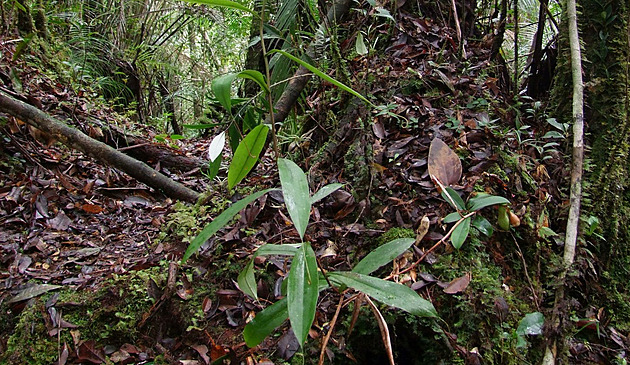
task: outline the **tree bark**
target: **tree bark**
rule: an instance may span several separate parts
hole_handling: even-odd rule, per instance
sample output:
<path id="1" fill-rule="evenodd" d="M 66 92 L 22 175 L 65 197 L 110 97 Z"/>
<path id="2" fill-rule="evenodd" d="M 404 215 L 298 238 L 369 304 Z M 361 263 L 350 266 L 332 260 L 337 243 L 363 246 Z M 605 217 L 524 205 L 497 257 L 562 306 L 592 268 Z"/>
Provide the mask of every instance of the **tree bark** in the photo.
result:
<path id="1" fill-rule="evenodd" d="M 24 121 L 30 125 L 51 135 L 67 146 L 81 151 L 101 162 L 117 168 L 144 183 L 161 191 L 166 195 L 178 199 L 193 202 L 197 200 L 200 194 L 176 182 L 151 168 L 145 164 L 126 155 L 103 143 L 93 139 L 83 133 L 52 117 L 30 105 L 13 98 L 0 91 L 0 109 Z"/>

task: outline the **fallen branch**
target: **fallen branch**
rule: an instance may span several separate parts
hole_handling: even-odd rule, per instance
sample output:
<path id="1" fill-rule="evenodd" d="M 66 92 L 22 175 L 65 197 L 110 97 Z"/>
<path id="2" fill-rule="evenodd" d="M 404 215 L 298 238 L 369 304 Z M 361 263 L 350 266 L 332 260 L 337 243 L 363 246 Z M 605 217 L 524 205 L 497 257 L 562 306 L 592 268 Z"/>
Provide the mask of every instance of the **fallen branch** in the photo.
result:
<path id="1" fill-rule="evenodd" d="M 163 192 L 164 194 L 173 198 L 193 202 L 199 197 L 199 193 L 192 190 L 156 171 L 144 163 L 130 157 L 101 142 L 93 139 L 81 132 L 56 119 L 36 108 L 30 105 L 15 99 L 4 92 L 0 92 L 0 110 L 5 112 L 52 136 L 70 148 L 76 149 L 101 162 L 119 169 L 140 181 Z"/>

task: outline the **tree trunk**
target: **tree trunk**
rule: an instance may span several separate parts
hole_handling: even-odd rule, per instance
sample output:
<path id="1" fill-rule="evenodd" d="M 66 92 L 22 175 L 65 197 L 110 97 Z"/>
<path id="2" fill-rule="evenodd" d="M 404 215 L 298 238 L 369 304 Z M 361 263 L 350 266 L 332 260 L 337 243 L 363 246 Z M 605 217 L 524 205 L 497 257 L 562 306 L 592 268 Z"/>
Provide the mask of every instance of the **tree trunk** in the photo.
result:
<path id="1" fill-rule="evenodd" d="M 94 140 L 83 133 L 63 123 L 32 106 L 17 100 L 0 92 L 0 109 L 24 121 L 38 129 L 53 136 L 68 147 L 75 148 L 104 163 L 115 167 L 144 183 L 161 191 L 168 196 L 178 199 L 194 202 L 200 197 L 198 193 L 176 182 L 151 168 L 145 164 L 126 155 L 101 142 Z"/>
<path id="2" fill-rule="evenodd" d="M 606 239 L 596 241 L 595 236 L 584 237 L 598 257 L 602 274 L 606 279 L 601 281 L 605 291 L 600 299 L 606 302 L 606 308 L 614 312 L 613 323 L 630 323 L 630 288 L 627 284 L 630 277 L 628 270 L 630 266 L 630 230 L 628 226 L 630 219 L 630 130 L 629 83 L 630 51 L 628 22 L 630 7 L 626 0 L 616 0 L 603 4 L 593 0 L 582 0 L 580 4 L 582 16 L 581 31 L 584 50 L 585 67 L 586 101 L 585 120 L 589 121 L 591 168 L 587 171 L 583 218 L 594 216 L 599 218 L 601 235 Z M 563 63 L 559 64 L 553 92 L 557 106 L 555 115 L 559 118 L 571 115 L 569 108 L 570 79 L 566 53 L 567 42 L 561 38 L 560 43 Z"/>

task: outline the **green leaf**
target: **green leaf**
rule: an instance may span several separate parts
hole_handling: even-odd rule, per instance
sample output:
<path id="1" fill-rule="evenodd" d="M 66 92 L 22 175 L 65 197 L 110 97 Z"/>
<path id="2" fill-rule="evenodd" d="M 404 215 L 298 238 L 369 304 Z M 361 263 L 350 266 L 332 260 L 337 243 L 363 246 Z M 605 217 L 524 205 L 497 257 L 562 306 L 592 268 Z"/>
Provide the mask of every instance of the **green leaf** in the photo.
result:
<path id="1" fill-rule="evenodd" d="M 343 187 L 343 184 L 337 183 L 333 183 L 327 185 L 323 187 L 312 196 L 310 200 L 311 200 L 311 204 L 314 204 L 319 201 L 326 197 L 335 191 Z"/>
<path id="2" fill-rule="evenodd" d="M 262 90 L 268 93 L 270 92 L 264 76 L 262 73 L 256 70 L 252 70 L 248 69 L 241 72 L 238 75 L 239 78 L 249 79 L 255 82 L 260 86 Z"/>
<path id="3" fill-rule="evenodd" d="M 472 223 L 472 226 L 488 237 L 492 236 L 494 229 L 491 223 L 485 218 L 479 215 L 476 215 Z"/>
<path id="4" fill-rule="evenodd" d="M 273 244 L 266 244 L 259 247 L 254 255 L 257 256 L 282 255 L 293 256 L 298 250 L 302 244 L 283 244 L 279 245 Z"/>
<path id="5" fill-rule="evenodd" d="M 208 166 L 207 177 L 211 180 L 215 178 L 218 173 L 222 160 L 222 155 L 219 155 L 216 159 L 208 164 Z"/>
<path id="6" fill-rule="evenodd" d="M 238 144 L 228 171 L 228 186 L 231 189 L 241 181 L 248 174 L 255 164 L 265 144 L 269 128 L 265 125 L 261 124 L 255 128 Z"/>
<path id="7" fill-rule="evenodd" d="M 449 187 L 445 187 L 445 189 L 443 189 L 441 194 L 444 199 L 454 208 L 460 210 L 465 210 L 465 204 L 463 200 L 456 191 Z M 455 206 L 452 205 L 454 204 L 450 201 L 452 200 L 455 204 Z M 450 195 L 450 199 L 448 198 Z"/>
<path id="8" fill-rule="evenodd" d="M 224 7 L 231 8 L 248 12 L 257 17 L 259 16 L 255 11 L 239 3 L 228 0 L 183 0 L 191 3 L 204 4 L 204 5 Z"/>
<path id="9" fill-rule="evenodd" d="M 357 54 L 362 55 L 362 56 L 368 54 L 368 51 L 366 45 L 365 45 L 362 33 L 359 32 L 356 38 L 355 47 Z"/>
<path id="10" fill-rule="evenodd" d="M 287 159 L 280 158 L 278 161 L 278 168 L 281 185 L 286 207 L 293 222 L 301 238 L 303 239 L 309 221 L 311 205 L 311 201 L 308 184 L 306 176 L 299 166 L 292 161 Z"/>
<path id="11" fill-rule="evenodd" d="M 233 73 L 228 73 L 217 77 L 212 80 L 211 88 L 215 96 L 221 105 L 225 108 L 228 113 L 231 113 L 232 101 L 231 95 L 232 81 L 236 78 L 237 74 Z"/>
<path id="12" fill-rule="evenodd" d="M 516 333 L 520 335 L 541 335 L 544 322 L 544 315 L 539 312 L 527 313 L 520 322 L 518 327 Z"/>
<path id="13" fill-rule="evenodd" d="M 189 245 L 181 261 L 183 263 L 195 253 L 201 246 L 205 242 L 213 235 L 222 228 L 237 214 L 250 203 L 254 201 L 268 192 L 279 189 L 267 189 L 262 191 L 252 194 L 234 203 L 210 223 L 204 227 L 204 228 L 192 241 Z"/>
<path id="14" fill-rule="evenodd" d="M 469 233 L 470 229 L 471 221 L 471 217 L 468 217 L 461 222 L 453 231 L 451 237 L 451 241 L 454 247 L 457 249 L 461 248 L 467 237 Z"/>
<path id="15" fill-rule="evenodd" d="M 254 260 L 252 259 L 239 274 L 237 280 L 240 289 L 246 294 L 255 299 L 258 299 L 257 294 L 257 287 L 255 279 L 254 268 Z"/>
<path id="16" fill-rule="evenodd" d="M 356 265 L 352 271 L 359 274 L 368 275 L 382 266 L 387 264 L 407 250 L 415 242 L 415 238 L 401 238 L 389 242 L 375 249 L 366 256 Z"/>
<path id="17" fill-rule="evenodd" d="M 291 326 L 301 346 L 305 343 L 310 329 L 314 320 L 318 296 L 318 278 L 317 265 L 315 255 L 308 241 L 298 250 L 293 259 L 288 277 L 287 292 L 288 310 Z"/>
<path id="18" fill-rule="evenodd" d="M 387 9 L 380 7 L 376 7 L 377 13 L 373 14 L 376 16 L 384 17 L 393 21 L 394 23 L 395 21 L 395 20 L 391 14 Z"/>
<path id="19" fill-rule="evenodd" d="M 456 222 L 462 218 L 461 214 L 458 212 L 454 212 L 449 214 L 444 218 L 443 219 L 443 223 L 447 224 Z"/>
<path id="20" fill-rule="evenodd" d="M 404 285 L 353 272 L 331 272 L 328 277 L 331 281 L 343 284 L 356 290 L 362 292 L 379 301 L 387 305 L 398 308 L 415 315 L 427 317 L 437 317 L 437 312 L 431 303 L 418 295 L 415 291 Z"/>
<path id="21" fill-rule="evenodd" d="M 329 76 L 314 66 L 286 52 L 281 50 L 276 49 L 270 51 L 269 54 L 274 53 L 279 53 L 299 64 L 312 72 L 324 80 L 329 82 L 341 89 L 357 97 L 363 101 L 370 106 L 375 106 L 371 102 L 362 95 L 351 88 Z"/>
<path id="22" fill-rule="evenodd" d="M 243 333 L 246 345 L 251 348 L 256 346 L 262 342 L 272 331 L 281 325 L 288 317 L 287 298 L 284 298 L 256 314 L 255 318 L 245 326 Z"/>
<path id="23" fill-rule="evenodd" d="M 498 196 L 491 195 L 483 193 L 479 193 L 474 197 L 470 198 L 468 204 L 470 211 L 477 211 L 486 207 L 494 205 L 506 204 L 510 204 L 510 201 L 505 198 Z"/>

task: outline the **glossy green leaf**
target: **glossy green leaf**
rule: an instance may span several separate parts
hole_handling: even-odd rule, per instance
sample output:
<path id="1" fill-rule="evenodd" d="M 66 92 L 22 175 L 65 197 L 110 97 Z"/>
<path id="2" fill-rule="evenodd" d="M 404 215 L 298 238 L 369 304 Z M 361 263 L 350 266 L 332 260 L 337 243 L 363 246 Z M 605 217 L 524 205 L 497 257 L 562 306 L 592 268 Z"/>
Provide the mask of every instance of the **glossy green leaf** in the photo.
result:
<path id="1" fill-rule="evenodd" d="M 375 249 L 366 256 L 356 265 L 352 271 L 353 272 L 361 274 L 368 275 L 384 265 L 389 263 L 408 249 L 414 244 L 416 238 L 401 238 L 389 242 Z"/>
<path id="2" fill-rule="evenodd" d="M 443 219 L 443 223 L 447 224 L 456 222 L 462 218 L 461 214 L 458 212 L 454 212 L 449 214 Z"/>
<path id="3" fill-rule="evenodd" d="M 310 216 L 311 202 L 308 183 L 306 176 L 299 166 L 292 161 L 287 159 L 280 158 L 278 161 L 278 168 L 281 185 L 286 207 L 292 220 L 294 225 L 303 240 Z"/>
<path id="4" fill-rule="evenodd" d="M 288 277 L 287 290 L 288 312 L 292 329 L 301 346 L 305 343 L 310 329 L 314 320 L 318 296 L 318 276 L 316 258 L 310 244 L 307 242 L 298 250 L 293 259 Z"/>
<path id="5" fill-rule="evenodd" d="M 279 53 L 299 64 L 312 72 L 324 80 L 329 82 L 341 89 L 357 97 L 369 105 L 374 106 L 371 102 L 362 95 L 351 88 L 329 76 L 314 66 L 284 51 L 275 49 L 270 51 L 269 54 L 274 53 Z"/>
<path id="6" fill-rule="evenodd" d="M 232 81 L 238 76 L 234 73 L 230 73 L 222 75 L 215 77 L 212 81 L 211 88 L 215 96 L 221 105 L 225 108 L 228 113 L 231 113 L 232 101 L 231 95 Z"/>
<path id="7" fill-rule="evenodd" d="M 240 289 L 246 294 L 253 298 L 258 299 L 257 294 L 257 287 L 255 279 L 254 268 L 254 260 L 252 259 L 239 274 L 237 280 Z"/>
<path id="8" fill-rule="evenodd" d="M 283 298 L 277 302 L 258 313 L 256 315 L 252 321 L 245 326 L 243 333 L 246 345 L 251 348 L 256 346 L 259 344 L 288 318 L 287 298 Z"/>
<path id="9" fill-rule="evenodd" d="M 418 295 L 415 291 L 404 285 L 353 272 L 330 272 L 329 279 L 334 283 L 343 284 L 356 290 L 362 292 L 379 301 L 387 305 L 398 308 L 415 315 L 427 317 L 437 317 L 437 312 L 431 303 Z"/>
<path id="10" fill-rule="evenodd" d="M 205 242 L 213 235 L 226 225 L 237 214 L 250 203 L 261 197 L 263 195 L 269 192 L 277 189 L 268 189 L 252 194 L 234 203 L 210 223 L 204 227 L 204 228 L 192 241 L 189 245 L 182 259 L 182 264 L 195 253 L 201 246 Z"/>
<path id="11" fill-rule="evenodd" d="M 239 3 L 233 1 L 227 0 L 183 0 L 190 3 L 194 3 L 212 6 L 216 6 L 220 7 L 231 8 L 248 12 L 257 17 L 259 16 L 255 11 Z"/>
<path id="12" fill-rule="evenodd" d="M 363 56 L 364 55 L 368 54 L 368 50 L 364 42 L 363 36 L 361 32 L 360 31 L 357 35 L 355 43 L 355 49 L 357 53 L 358 54 Z"/>
<path id="13" fill-rule="evenodd" d="M 479 215 L 476 215 L 472 223 L 472 226 L 488 237 L 492 236 L 493 232 L 494 232 L 494 228 L 490 222 L 485 218 Z"/>
<path id="14" fill-rule="evenodd" d="M 510 204 L 510 201 L 505 198 L 498 196 L 491 195 L 483 193 L 478 193 L 476 196 L 469 199 L 468 206 L 470 211 L 477 211 L 486 207 L 494 205 L 506 204 Z"/>
<path id="15" fill-rule="evenodd" d="M 215 178 L 218 173 L 222 160 L 222 155 L 219 155 L 216 159 L 208 164 L 208 166 L 207 177 L 211 180 Z"/>
<path id="16" fill-rule="evenodd" d="M 325 186 L 320 189 L 311 197 L 311 204 L 313 204 L 323 199 L 335 191 L 343 187 L 343 184 L 337 183 L 333 183 Z"/>
<path id="17" fill-rule="evenodd" d="M 520 335 L 541 335 L 544 324 L 544 315 L 539 312 L 527 313 L 520 322 L 518 327 L 516 333 Z"/>
<path id="18" fill-rule="evenodd" d="M 256 252 L 255 256 L 283 255 L 289 256 L 293 256 L 298 250 L 302 244 L 283 244 L 279 245 L 275 244 L 266 244 L 259 247 Z"/>
<path id="19" fill-rule="evenodd" d="M 444 199 L 454 208 L 460 210 L 465 210 L 465 203 L 458 193 L 453 189 L 449 187 L 445 187 L 441 194 Z M 454 201 L 455 205 L 454 207 L 453 204 Z M 450 195 L 450 200 L 449 198 Z M 452 203 L 451 200 L 453 201 Z"/>
<path id="20" fill-rule="evenodd" d="M 458 250 L 462 246 L 468 236 L 470 229 L 471 221 L 471 217 L 468 217 L 461 222 L 453 231 L 451 235 L 451 241 L 454 247 Z"/>
<path id="21" fill-rule="evenodd" d="M 239 79 L 240 78 L 249 79 L 255 82 L 260 86 L 262 90 L 268 93 L 269 89 L 264 76 L 262 73 L 256 70 L 244 70 L 238 74 Z"/>
<path id="22" fill-rule="evenodd" d="M 250 171 L 256 163 L 265 144 L 269 128 L 265 125 L 261 124 L 252 130 L 239 144 L 234 153 L 234 155 L 228 171 L 228 186 L 231 189 L 241 181 Z"/>

